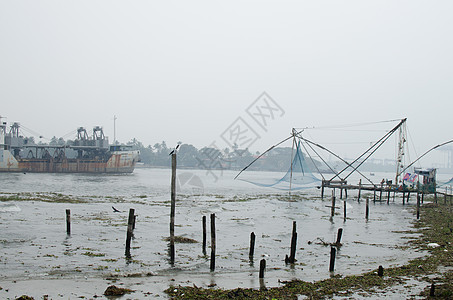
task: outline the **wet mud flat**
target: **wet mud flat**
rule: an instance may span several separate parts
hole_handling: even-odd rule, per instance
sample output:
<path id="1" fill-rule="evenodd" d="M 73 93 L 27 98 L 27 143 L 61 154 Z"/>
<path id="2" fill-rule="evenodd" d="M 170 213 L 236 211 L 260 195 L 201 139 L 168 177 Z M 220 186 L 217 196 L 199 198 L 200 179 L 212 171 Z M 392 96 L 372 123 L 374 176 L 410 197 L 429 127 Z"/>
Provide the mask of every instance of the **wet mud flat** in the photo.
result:
<path id="1" fill-rule="evenodd" d="M 386 269 L 406 264 L 409 260 L 426 255 L 426 251 L 409 248 L 407 241 L 417 239 L 419 235 L 411 231 L 415 218 L 410 203 L 403 206 L 398 200 L 390 203 L 370 202 L 369 219 L 365 219 L 365 203 L 351 196 L 345 200 L 347 217 L 343 215 L 343 201 L 337 203 L 339 208 L 331 219 L 330 199 L 321 200 L 314 191 L 303 191 L 289 197 L 287 193 L 270 194 L 254 193 L 180 194 L 177 201 L 175 235 L 197 241 L 193 243 L 176 243 L 175 264 L 170 263 L 168 253 L 169 220 L 170 204 L 168 198 L 161 193 L 147 194 L 132 194 L 119 196 L 79 195 L 46 192 L 0 193 L 0 246 L 2 250 L 0 261 L 3 270 L 0 275 L 0 298 L 13 299 L 25 293 L 40 300 L 45 294 L 52 298 L 67 297 L 72 298 L 102 296 L 107 287 L 112 284 L 133 290 L 129 298 L 158 297 L 169 297 L 164 291 L 170 286 L 177 290 L 179 285 L 201 288 L 228 289 L 243 288 L 257 289 L 286 286 L 284 282 L 299 280 L 310 282 L 371 272 L 381 265 Z M 210 270 L 209 237 L 207 255 L 202 250 L 202 217 L 215 213 L 216 227 L 216 269 Z M 137 216 L 130 258 L 125 257 L 125 243 L 129 208 L 134 208 Z M 343 228 L 342 245 L 337 252 L 334 272 L 329 272 L 330 243 L 334 242 L 339 228 Z M 296 222 L 298 235 L 295 264 L 285 264 L 285 256 L 289 255 L 293 222 Z M 248 257 L 251 231 L 257 235 L 253 260 Z M 66 234 L 65 209 L 71 210 L 71 235 Z M 260 259 L 266 259 L 266 270 L 264 280 L 258 280 Z"/>
<path id="2" fill-rule="evenodd" d="M 172 287 L 167 290 L 172 297 L 180 299 L 206 298 L 225 299 L 236 297 L 259 299 L 323 299 L 327 298 L 342 299 L 367 299 L 371 298 L 396 299 L 453 299 L 453 247 L 452 243 L 453 227 L 453 208 L 452 203 L 427 203 L 421 210 L 421 217 L 414 225 L 414 231 L 420 234 L 419 238 L 409 241 L 411 249 L 416 249 L 430 253 L 425 256 L 413 259 L 403 265 L 380 270 L 374 270 L 358 275 L 351 275 L 343 276 L 339 274 L 334 275 L 327 279 L 314 282 L 308 282 L 300 280 L 292 280 L 281 287 L 271 288 L 222 290 L 216 289 L 202 289 L 195 287 L 185 286 Z"/>

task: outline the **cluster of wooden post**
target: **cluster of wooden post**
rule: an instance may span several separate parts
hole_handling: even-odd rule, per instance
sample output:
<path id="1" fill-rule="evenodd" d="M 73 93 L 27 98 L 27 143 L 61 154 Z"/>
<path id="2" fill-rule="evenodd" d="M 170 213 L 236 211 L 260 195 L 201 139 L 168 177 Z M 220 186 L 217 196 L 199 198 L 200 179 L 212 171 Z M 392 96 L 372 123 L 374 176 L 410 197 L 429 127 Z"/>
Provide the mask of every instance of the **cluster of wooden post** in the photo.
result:
<path id="1" fill-rule="evenodd" d="M 253 231 L 250 235 L 250 241 L 249 256 L 250 264 L 253 265 L 253 261 L 255 246 L 256 236 L 254 232 Z M 266 261 L 265 259 L 261 259 L 260 261 L 259 278 L 262 279 L 264 278 L 264 274 L 266 266 Z"/>
<path id="2" fill-rule="evenodd" d="M 126 238 L 126 242 L 125 253 L 126 257 L 130 257 L 131 256 L 130 252 L 130 248 L 131 242 L 133 235 L 133 231 L 135 228 L 135 223 L 136 219 L 135 210 L 132 208 L 130 208 L 129 212 L 127 229 Z M 66 232 L 69 236 L 71 233 L 71 219 L 70 215 L 71 215 L 70 209 L 66 209 Z"/>
<path id="3" fill-rule="evenodd" d="M 131 242 L 133 235 L 133 231 L 135 227 L 135 223 L 136 217 L 134 208 L 130 208 L 129 212 L 126 239 L 126 247 L 125 254 L 127 258 L 131 258 L 130 249 Z M 210 270 L 214 272 L 215 268 L 216 237 L 215 230 L 215 215 L 213 212 L 210 216 L 211 224 L 211 251 Z M 343 232 L 343 228 L 339 228 L 337 234 L 336 242 L 331 245 L 331 249 L 329 271 L 333 273 L 335 266 L 336 252 L 341 246 L 341 240 Z M 293 221 L 290 255 L 285 257 L 285 263 L 290 264 L 294 264 L 296 260 L 295 258 L 297 241 L 296 221 Z M 251 262 L 253 263 L 253 259 L 255 247 L 256 236 L 253 231 L 250 236 L 250 244 L 249 257 Z M 206 216 L 202 216 L 203 240 L 203 253 L 206 254 L 206 240 L 207 236 L 206 229 Z M 266 262 L 263 258 L 260 262 L 259 278 L 263 280 L 266 266 Z M 70 210 L 66 209 L 66 214 L 67 234 L 70 234 Z M 379 266 L 378 275 L 383 277 L 383 270 L 382 266 Z M 172 262 L 174 262 L 174 245 L 173 243 L 173 248 L 170 254 L 173 253 L 173 256 L 170 257 Z M 367 198 L 367 206 L 366 217 L 368 218 L 368 211 L 369 198 Z M 417 207 L 419 209 L 420 198 L 418 196 Z M 417 218 L 419 211 L 417 208 Z"/>
<path id="4" fill-rule="evenodd" d="M 338 250 L 341 246 L 341 240 L 343 232 L 343 228 L 339 228 L 337 234 L 336 242 L 332 244 L 331 245 L 330 259 L 329 270 L 331 272 L 333 272 L 335 267 L 335 263 L 337 248 Z"/>
<path id="5" fill-rule="evenodd" d="M 210 216 L 211 234 L 211 247 L 210 266 L 210 270 L 213 271 L 215 270 L 215 261 L 216 243 L 215 222 L 215 215 L 213 212 Z M 207 237 L 207 220 L 206 216 L 202 216 L 202 229 L 203 233 L 202 250 L 203 254 L 206 255 Z"/>

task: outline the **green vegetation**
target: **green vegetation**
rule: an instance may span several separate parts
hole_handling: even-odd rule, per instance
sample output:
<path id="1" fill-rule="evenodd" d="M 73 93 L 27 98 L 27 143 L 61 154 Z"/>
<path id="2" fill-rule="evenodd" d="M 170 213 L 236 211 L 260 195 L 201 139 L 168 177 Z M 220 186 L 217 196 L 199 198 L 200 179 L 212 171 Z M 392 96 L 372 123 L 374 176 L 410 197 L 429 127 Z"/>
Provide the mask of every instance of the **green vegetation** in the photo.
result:
<path id="1" fill-rule="evenodd" d="M 181 236 L 175 236 L 174 238 L 174 242 L 177 243 L 197 243 L 199 242 L 193 239 Z M 169 242 L 170 241 L 170 237 L 166 237 L 164 240 Z"/>
<path id="2" fill-rule="evenodd" d="M 435 299 L 453 299 L 453 214 L 451 205 L 444 205 L 428 204 L 422 207 L 420 220 L 414 223 L 414 232 L 420 233 L 420 237 L 415 240 L 408 241 L 409 246 L 414 249 L 427 251 L 430 255 L 415 259 L 403 266 L 385 269 L 383 277 L 378 276 L 376 270 L 360 275 L 345 276 L 337 275 L 325 280 L 314 282 L 307 282 L 296 280 L 285 282 L 284 286 L 275 288 L 249 289 L 238 288 L 231 290 L 208 288 L 202 288 L 194 286 L 171 286 L 165 291 L 172 299 L 243 299 L 247 298 L 256 299 L 297 299 L 298 295 L 304 295 L 311 299 L 322 299 L 334 296 L 350 296 L 356 293 L 373 294 L 395 285 L 406 283 L 408 278 L 412 278 L 426 282 L 426 288 L 419 296 L 429 298 L 431 283 L 435 283 Z M 439 247 L 429 247 L 428 243 L 437 243 Z"/>
<path id="3" fill-rule="evenodd" d="M 107 296 L 120 296 L 124 295 L 128 293 L 132 293 L 133 291 L 134 290 L 124 288 L 120 288 L 113 285 L 111 285 L 105 290 L 104 295 Z"/>
<path id="4" fill-rule="evenodd" d="M 78 197 L 71 195 L 65 195 L 63 194 L 50 192 L 46 193 L 39 192 L 37 193 L 31 193 L 24 192 L 20 193 L 0 193 L 0 202 L 5 201 L 38 201 L 56 203 L 88 203 L 91 199 L 87 197 Z"/>
<path id="5" fill-rule="evenodd" d="M 87 252 L 82 253 L 82 255 L 93 257 L 103 257 L 106 255 L 103 253 L 96 253 L 89 251 L 85 251 Z"/>
<path id="6" fill-rule="evenodd" d="M 230 148 L 221 149 L 213 147 L 205 147 L 198 149 L 192 145 L 179 142 L 180 146 L 178 152 L 178 168 L 217 169 L 227 170 L 230 169 L 236 170 L 241 169 L 250 163 L 260 154 L 259 152 L 251 153 L 248 148 L 242 150 L 235 144 Z M 166 142 L 158 143 L 146 147 L 136 139 L 133 139 L 127 144 L 140 151 L 141 161 L 146 165 L 150 165 L 154 167 L 168 167 L 171 165 L 169 153 L 174 149 L 167 146 Z M 292 151 L 292 147 L 277 147 L 272 151 L 267 153 L 264 158 L 257 161 L 248 169 L 250 170 L 277 171 L 287 171 Z M 311 159 L 307 162 L 311 165 Z"/>

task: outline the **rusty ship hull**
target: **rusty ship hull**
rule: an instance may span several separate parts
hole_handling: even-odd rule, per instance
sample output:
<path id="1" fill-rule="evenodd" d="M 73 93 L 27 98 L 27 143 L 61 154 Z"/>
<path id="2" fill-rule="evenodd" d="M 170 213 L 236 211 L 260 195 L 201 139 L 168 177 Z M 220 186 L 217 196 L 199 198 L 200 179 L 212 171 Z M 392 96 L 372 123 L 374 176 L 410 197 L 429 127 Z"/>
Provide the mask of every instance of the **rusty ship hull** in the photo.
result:
<path id="1" fill-rule="evenodd" d="M 41 142 L 37 144 L 34 142 L 34 138 L 24 137 L 20 132 L 21 127 L 19 123 L 13 123 L 8 133 L 6 122 L 0 122 L 0 172 L 23 172 L 46 173 L 133 173 L 136 164 L 140 159 L 139 150 L 132 150 L 131 146 L 117 144 L 109 145 L 108 138 L 104 135 L 102 127 L 98 126 L 94 127 L 92 135 L 89 135 L 86 129 L 82 127 L 77 128 L 77 135 L 76 139 L 72 141 L 56 140 L 47 144 Z"/>
<path id="2" fill-rule="evenodd" d="M 112 153 L 108 159 L 109 160 L 101 159 L 65 158 L 61 159 L 53 158 L 44 159 L 40 158 L 20 158 L 16 159 L 9 150 L 0 150 L 0 172 L 22 172 L 45 173 L 132 173 L 138 160 L 138 151 L 128 151 Z"/>

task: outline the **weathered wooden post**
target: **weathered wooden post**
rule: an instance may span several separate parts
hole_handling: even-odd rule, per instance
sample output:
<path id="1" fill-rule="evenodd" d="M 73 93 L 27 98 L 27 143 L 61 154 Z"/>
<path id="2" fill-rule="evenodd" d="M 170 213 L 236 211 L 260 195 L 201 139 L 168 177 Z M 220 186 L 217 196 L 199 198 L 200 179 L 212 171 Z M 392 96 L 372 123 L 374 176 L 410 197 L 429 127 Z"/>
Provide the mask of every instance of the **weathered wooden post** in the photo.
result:
<path id="1" fill-rule="evenodd" d="M 174 242 L 175 238 L 174 234 L 175 220 L 175 216 L 176 194 L 176 170 L 177 166 L 176 153 L 171 154 L 172 163 L 172 167 L 171 186 L 171 202 L 170 223 L 170 260 L 172 264 L 174 263 L 175 255 L 175 247 Z"/>
<path id="2" fill-rule="evenodd" d="M 126 245 L 125 254 L 127 258 L 131 257 L 130 250 L 130 246 L 133 233 L 133 222 L 135 209 L 131 208 L 130 207 L 128 219 L 128 223 L 126 239 Z"/>
<path id="3" fill-rule="evenodd" d="M 379 201 L 382 201 L 382 197 L 383 187 L 383 181 L 385 180 L 381 181 L 380 190 Z"/>
<path id="4" fill-rule="evenodd" d="M 417 220 L 419 219 L 420 215 L 420 195 L 417 195 Z"/>
<path id="5" fill-rule="evenodd" d="M 292 237 L 291 242 L 291 247 L 289 259 L 289 263 L 294 264 L 296 260 L 295 258 L 297 242 L 296 222 L 297 221 L 293 221 Z"/>
<path id="6" fill-rule="evenodd" d="M 403 190 L 402 204 L 405 205 L 405 193 Z"/>
<path id="7" fill-rule="evenodd" d="M 387 204 L 389 204 L 391 191 L 390 190 L 390 186 L 389 188 L 387 198 Z"/>
<path id="8" fill-rule="evenodd" d="M 254 255 L 255 243 L 255 239 L 256 237 L 253 231 L 250 236 L 250 245 L 249 256 L 250 260 L 252 260 Z"/>
<path id="9" fill-rule="evenodd" d="M 363 180 L 359 179 L 359 186 L 358 197 L 358 201 L 360 201 L 361 193 L 362 181 Z"/>
<path id="10" fill-rule="evenodd" d="M 345 199 L 343 205 L 344 203 L 344 210 L 343 208 L 344 212 L 344 221 L 346 221 L 347 217 L 347 206 L 346 201 Z"/>
<path id="11" fill-rule="evenodd" d="M 213 212 L 210 216 L 211 224 L 211 253 L 210 270 L 213 271 L 215 270 L 215 261 L 216 243 L 215 224 L 215 215 Z"/>
<path id="12" fill-rule="evenodd" d="M 66 209 L 66 231 L 69 236 L 71 233 L 71 226 L 70 213 L 70 209 Z"/>
<path id="13" fill-rule="evenodd" d="M 380 265 L 378 268 L 378 275 L 379 277 L 383 277 L 384 270 L 382 266 Z"/>
<path id="14" fill-rule="evenodd" d="M 337 234 L 337 238 L 335 244 L 336 247 L 340 247 L 341 245 L 341 241 L 343 230 L 342 228 L 339 228 Z"/>
<path id="15" fill-rule="evenodd" d="M 335 197 L 336 199 L 335 194 L 335 189 L 332 193 L 332 199 L 331 214 L 331 218 L 333 218 L 335 213 L 335 204 L 336 200 Z"/>
<path id="16" fill-rule="evenodd" d="M 435 285 L 436 284 L 432 283 L 430 289 L 430 296 L 433 297 L 435 296 Z"/>
<path id="17" fill-rule="evenodd" d="M 412 192 L 408 191 L 407 194 L 406 203 L 409 203 L 410 197 L 410 193 Z"/>
<path id="18" fill-rule="evenodd" d="M 335 263 L 336 249 L 334 246 L 331 246 L 330 264 L 329 269 L 330 272 L 333 272 L 334 270 Z"/>
<path id="19" fill-rule="evenodd" d="M 137 215 L 134 214 L 133 219 L 132 225 L 132 229 L 135 230 L 136 224 Z"/>
<path id="20" fill-rule="evenodd" d="M 321 199 L 323 199 L 324 193 L 324 180 L 322 180 L 321 193 Z"/>
<path id="21" fill-rule="evenodd" d="M 206 241 L 207 237 L 206 222 L 206 216 L 203 216 L 202 219 L 202 223 L 203 237 L 203 241 L 202 250 L 204 255 L 206 255 Z"/>
<path id="22" fill-rule="evenodd" d="M 369 199 L 367 196 L 366 201 L 366 208 L 365 217 L 368 221 L 369 213 Z"/>
<path id="23" fill-rule="evenodd" d="M 264 278 L 264 274 L 266 266 L 266 261 L 265 259 L 261 259 L 260 262 L 259 278 L 261 279 Z"/>

